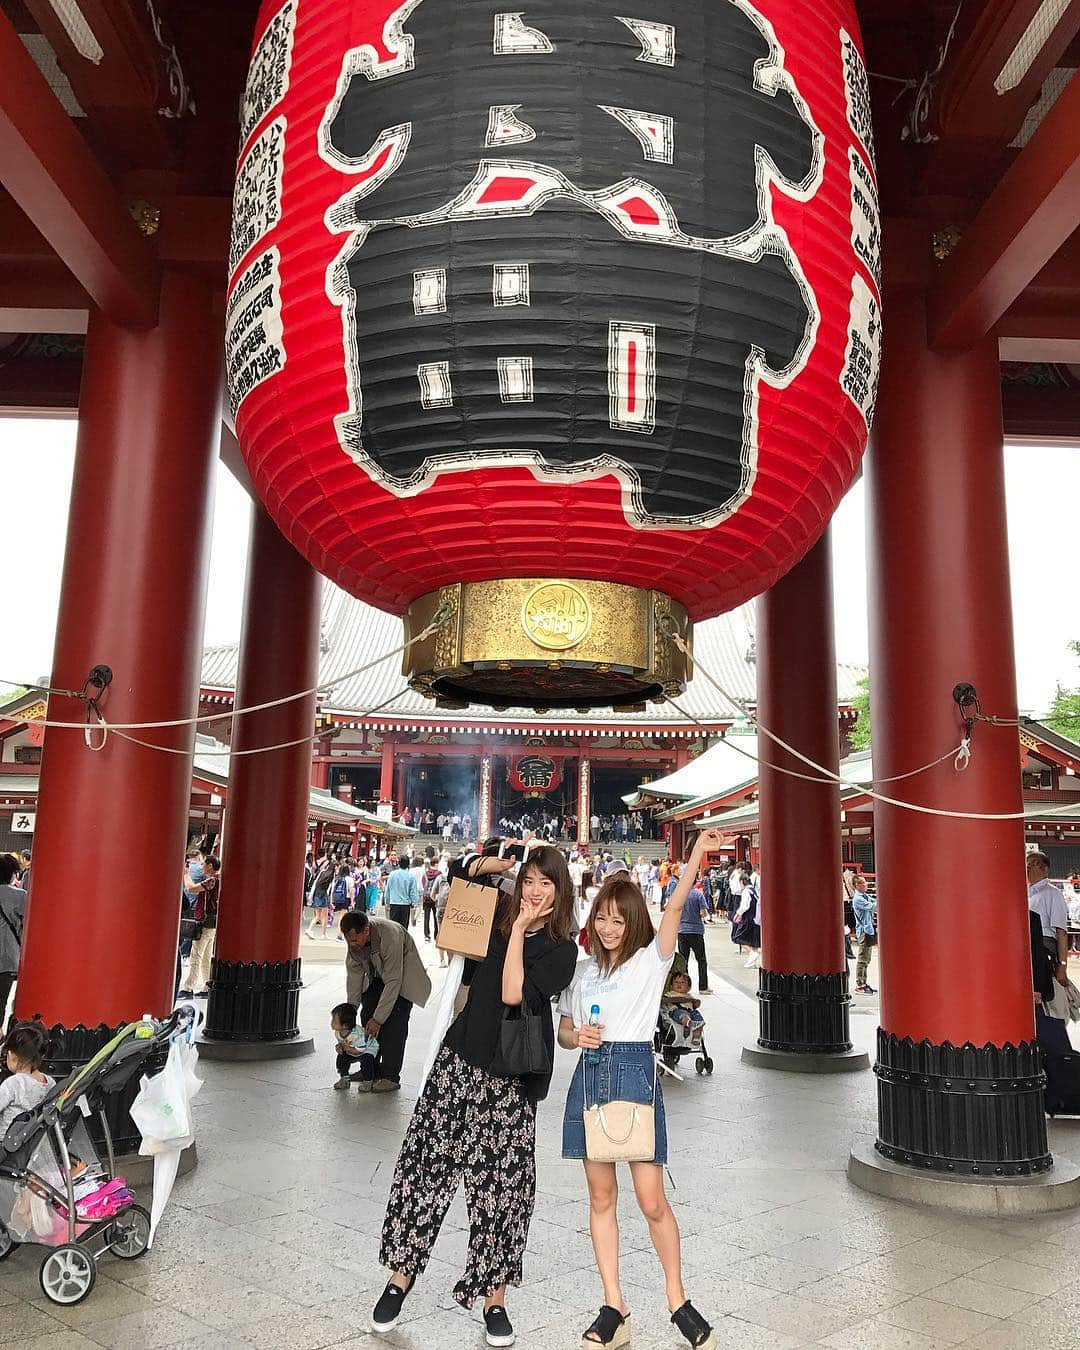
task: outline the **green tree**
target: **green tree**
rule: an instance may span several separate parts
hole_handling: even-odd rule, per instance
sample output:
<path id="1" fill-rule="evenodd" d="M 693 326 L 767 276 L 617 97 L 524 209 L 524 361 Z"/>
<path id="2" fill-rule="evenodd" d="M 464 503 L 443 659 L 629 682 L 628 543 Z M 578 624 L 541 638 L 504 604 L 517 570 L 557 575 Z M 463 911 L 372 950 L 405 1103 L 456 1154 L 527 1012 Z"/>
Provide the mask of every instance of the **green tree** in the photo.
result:
<path id="1" fill-rule="evenodd" d="M 857 719 L 849 734 L 849 741 L 853 750 L 861 750 L 867 748 L 871 741 L 871 720 L 869 676 L 864 676 L 857 682 L 858 692 L 851 701 L 851 706 L 857 711 Z"/>
<path id="2" fill-rule="evenodd" d="M 857 684 L 858 692 L 850 701 L 857 714 L 857 719 L 849 734 L 849 741 L 853 750 L 861 750 L 867 748 L 871 741 L 871 708 L 869 675 L 860 678 Z"/>
<path id="3" fill-rule="evenodd" d="M 1075 739 L 1080 735 L 1080 687 L 1069 689 L 1058 683 L 1046 723 L 1053 730 Z M 1080 659 L 1080 641 L 1074 640 L 1068 644 L 1070 651 Z"/>

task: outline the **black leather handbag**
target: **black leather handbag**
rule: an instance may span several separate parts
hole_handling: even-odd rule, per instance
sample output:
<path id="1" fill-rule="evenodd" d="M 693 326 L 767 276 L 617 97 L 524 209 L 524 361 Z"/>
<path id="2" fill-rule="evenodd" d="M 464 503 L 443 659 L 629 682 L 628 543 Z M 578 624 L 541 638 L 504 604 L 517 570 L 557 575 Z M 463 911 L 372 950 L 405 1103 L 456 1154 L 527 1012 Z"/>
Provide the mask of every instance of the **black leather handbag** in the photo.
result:
<path id="1" fill-rule="evenodd" d="M 514 1008 L 505 1008 L 499 1031 L 499 1039 L 491 1071 L 501 1076 L 514 1077 L 549 1074 L 552 1069 L 552 1059 L 544 1040 L 542 1015 L 532 1011 L 523 1003 Z"/>

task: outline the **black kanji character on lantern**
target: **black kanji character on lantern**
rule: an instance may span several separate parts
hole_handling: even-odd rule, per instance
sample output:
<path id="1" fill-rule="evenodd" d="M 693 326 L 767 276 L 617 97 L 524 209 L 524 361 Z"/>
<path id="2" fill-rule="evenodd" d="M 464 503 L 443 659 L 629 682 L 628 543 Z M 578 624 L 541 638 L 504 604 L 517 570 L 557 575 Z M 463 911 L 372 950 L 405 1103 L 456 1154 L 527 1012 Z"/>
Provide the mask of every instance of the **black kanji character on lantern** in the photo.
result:
<path id="1" fill-rule="evenodd" d="M 746 490 L 745 428 L 748 358 L 779 372 L 793 361 L 803 340 L 807 303 L 782 257 L 766 254 L 755 264 L 692 249 L 627 241 L 602 218 L 573 201 L 555 199 L 534 214 L 499 220 L 494 245 L 491 222 L 451 221 L 399 230 L 374 230 L 348 263 L 348 282 L 359 303 L 378 303 L 381 332 L 357 316 L 355 354 L 362 377 L 363 403 L 360 415 L 342 426 L 347 445 L 374 457 L 392 481 L 411 487 L 439 467 L 461 466 L 497 451 L 526 448 L 553 474 L 571 476 L 575 468 L 628 466 L 638 515 L 662 519 L 692 519 Z M 643 369 L 639 398 L 652 398 L 651 433 L 612 423 L 612 324 L 654 332 L 652 384 Z M 529 304 L 498 305 L 499 269 L 523 265 Z M 420 276 L 431 275 L 435 309 L 416 315 L 414 273 L 399 271 L 403 248 Z M 385 334 L 408 331 L 408 358 Z M 510 369 L 520 381 L 500 380 L 500 362 L 527 362 Z M 572 260 L 567 257 L 565 241 L 577 241 Z"/>
<path id="2" fill-rule="evenodd" d="M 519 761 L 517 765 L 517 775 L 524 789 L 548 790 L 555 773 L 555 764 L 549 759 L 536 756 L 527 756 Z"/>
<path id="3" fill-rule="evenodd" d="M 388 128 L 410 125 L 408 149 L 396 169 L 334 216 L 339 227 L 357 226 L 329 281 L 344 311 L 352 410 L 337 420 L 342 443 L 394 491 L 415 491 L 441 471 L 498 463 L 527 464 L 539 475 L 566 479 L 612 471 L 623 483 L 626 512 L 641 524 L 707 524 L 743 501 L 754 471 L 757 391 L 762 375 L 791 372 L 807 345 L 813 300 L 781 236 L 764 220 L 771 176 L 804 187 L 818 170 L 819 145 L 782 71 L 779 54 L 749 14 L 747 0 L 691 0 L 663 5 L 658 20 L 619 18 L 619 6 L 539 1 L 518 12 L 490 3 L 421 0 L 403 8 L 414 68 L 370 80 L 358 66 L 325 130 L 337 155 L 357 164 Z"/>
<path id="4" fill-rule="evenodd" d="M 412 68 L 372 79 L 367 70 L 355 73 L 327 129 L 330 147 L 347 160 L 360 160 L 387 128 L 411 123 L 411 140 L 404 163 L 357 205 L 362 219 L 399 219 L 437 210 L 467 186 L 482 158 L 532 159 L 565 175 L 581 190 L 595 191 L 631 175 L 642 175 L 663 192 L 687 235 L 726 239 L 754 228 L 760 217 L 758 154 L 769 156 L 783 180 L 796 185 L 810 180 L 815 166 L 814 134 L 784 84 L 767 91 L 773 53 L 763 30 L 736 0 L 688 0 L 632 6 L 633 11 L 657 9 L 657 20 L 620 18 L 627 5 L 596 0 L 519 0 L 520 10 L 495 0 L 421 0 L 404 6 L 403 34 L 412 39 Z"/>

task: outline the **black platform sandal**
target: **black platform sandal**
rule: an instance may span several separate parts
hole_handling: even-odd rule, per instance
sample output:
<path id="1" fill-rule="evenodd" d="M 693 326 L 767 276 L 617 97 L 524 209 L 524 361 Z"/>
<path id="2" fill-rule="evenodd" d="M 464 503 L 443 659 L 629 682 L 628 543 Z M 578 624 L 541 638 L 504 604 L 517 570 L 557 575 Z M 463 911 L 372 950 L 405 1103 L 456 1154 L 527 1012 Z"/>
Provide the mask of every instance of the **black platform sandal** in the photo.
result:
<path id="1" fill-rule="evenodd" d="M 716 1338 L 712 1328 L 688 1300 L 671 1315 L 671 1321 L 695 1350 L 713 1350 L 716 1345 Z"/>
<path id="2" fill-rule="evenodd" d="M 591 1350 L 591 1347 L 599 1346 L 614 1350 L 629 1344 L 630 1334 L 628 1323 L 629 1313 L 623 1315 L 610 1305 L 602 1305 L 599 1314 L 583 1336 L 582 1341 L 583 1350 Z"/>

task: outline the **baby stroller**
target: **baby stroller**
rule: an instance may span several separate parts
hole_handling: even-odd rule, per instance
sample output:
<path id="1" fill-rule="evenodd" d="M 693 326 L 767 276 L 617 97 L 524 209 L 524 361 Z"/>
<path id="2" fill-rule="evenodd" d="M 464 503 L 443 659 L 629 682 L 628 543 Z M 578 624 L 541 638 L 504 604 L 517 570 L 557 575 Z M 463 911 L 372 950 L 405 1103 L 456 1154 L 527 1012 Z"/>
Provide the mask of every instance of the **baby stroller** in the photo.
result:
<path id="1" fill-rule="evenodd" d="M 195 1010 L 182 1006 L 165 1022 L 144 1021 L 127 1025 L 86 1064 L 74 1070 L 31 1111 L 24 1112 L 10 1124 L 0 1144 L 0 1260 L 7 1258 L 20 1243 L 47 1247 L 38 1275 L 43 1293 L 54 1303 L 71 1307 L 86 1298 L 94 1287 L 97 1262 L 108 1252 L 128 1261 L 144 1255 L 150 1239 L 150 1216 L 117 1174 L 112 1138 L 104 1107 L 107 1095 L 120 1091 L 173 1036 L 185 1032 Z M 86 1122 L 94 1112 L 99 1115 L 107 1156 L 103 1163 L 89 1133 Z"/>
<path id="2" fill-rule="evenodd" d="M 709 1054 L 705 1040 L 705 1022 L 699 1011 L 693 1010 L 692 1024 L 688 1026 L 680 1009 L 671 1007 L 668 1002 L 673 980 L 678 976 L 687 976 L 687 966 L 685 959 L 678 953 L 674 959 L 666 981 L 654 1036 L 654 1049 L 668 1069 L 676 1068 L 681 1057 L 695 1054 L 695 1069 L 698 1074 L 713 1074 L 714 1062 Z"/>

